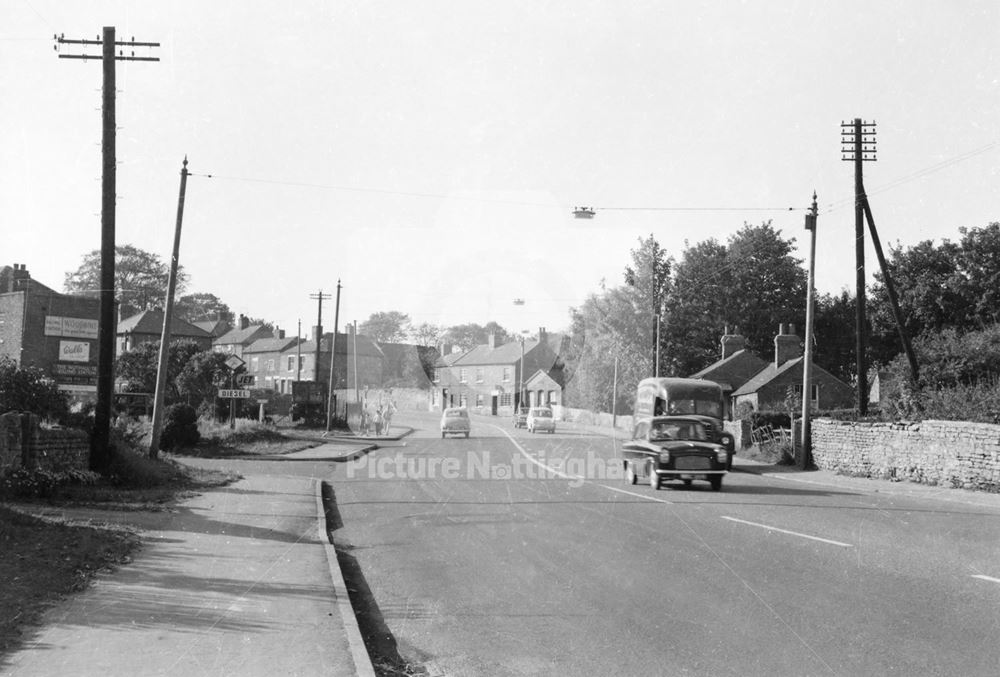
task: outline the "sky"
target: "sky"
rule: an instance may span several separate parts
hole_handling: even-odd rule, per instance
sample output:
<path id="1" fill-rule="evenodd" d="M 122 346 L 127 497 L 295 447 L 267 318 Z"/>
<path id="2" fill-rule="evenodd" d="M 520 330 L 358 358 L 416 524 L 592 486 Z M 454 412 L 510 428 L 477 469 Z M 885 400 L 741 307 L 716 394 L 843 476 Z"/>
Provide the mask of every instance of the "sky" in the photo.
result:
<path id="1" fill-rule="evenodd" d="M 853 163 L 841 161 L 841 123 L 856 118 L 877 122 L 878 161 L 864 164 L 865 184 L 883 245 L 961 238 L 959 228 L 980 228 L 1000 219 L 1000 62 L 1000 3 L 985 1 L 759 1 L 671 2 L 458 0 L 264 3 L 255 1 L 87 2 L 0 0 L 0 265 L 25 264 L 34 278 L 57 289 L 88 253 L 101 247 L 101 63 L 57 58 L 59 53 L 100 53 L 100 46 L 55 45 L 53 34 L 93 39 L 113 25 L 119 38 L 161 43 L 136 55 L 160 57 L 160 62 L 117 62 L 117 240 L 170 259 L 183 158 L 189 161 L 180 261 L 190 278 L 186 293 L 212 292 L 238 313 L 270 320 L 291 334 L 316 324 L 316 293 L 332 294 L 341 280 L 340 326 L 389 310 L 441 326 L 496 321 L 513 332 L 567 329 L 572 308 L 605 285 L 618 286 L 638 240 L 652 235 L 677 259 L 689 245 L 711 238 L 724 243 L 746 223 L 771 222 L 806 261 L 810 242 L 802 224 L 814 190 L 818 195 L 816 287 L 823 294 L 854 287 Z M 593 220 L 574 219 L 575 206 L 595 207 Z M 334 302 L 323 306 L 323 325 L 332 330 Z M 869 276 L 878 267 L 870 243 L 866 260 Z"/>

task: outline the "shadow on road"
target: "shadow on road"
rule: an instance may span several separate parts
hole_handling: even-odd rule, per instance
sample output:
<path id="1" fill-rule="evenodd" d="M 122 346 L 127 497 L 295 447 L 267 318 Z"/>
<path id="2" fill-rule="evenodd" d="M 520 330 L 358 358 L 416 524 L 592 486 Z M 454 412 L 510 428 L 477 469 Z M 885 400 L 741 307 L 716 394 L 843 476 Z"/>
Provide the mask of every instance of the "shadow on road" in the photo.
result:
<path id="1" fill-rule="evenodd" d="M 400 655 L 397 641 L 385 621 L 384 616 L 370 588 L 358 561 L 351 553 L 354 548 L 349 544 L 337 541 L 333 533 L 344 526 L 337 504 L 334 491 L 327 482 L 323 482 L 321 488 L 327 527 L 327 536 L 335 548 L 339 565 L 343 575 L 350 599 L 363 639 L 377 675 L 381 677 L 420 676 L 428 674 L 419 664 L 407 660 Z"/>

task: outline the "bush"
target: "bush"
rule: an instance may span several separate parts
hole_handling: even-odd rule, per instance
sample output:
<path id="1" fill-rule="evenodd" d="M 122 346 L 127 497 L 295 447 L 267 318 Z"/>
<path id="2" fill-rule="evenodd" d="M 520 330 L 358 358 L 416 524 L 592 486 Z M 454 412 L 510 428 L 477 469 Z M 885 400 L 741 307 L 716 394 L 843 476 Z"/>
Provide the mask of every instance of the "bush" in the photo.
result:
<path id="1" fill-rule="evenodd" d="M 36 367 L 18 367 L 15 362 L 6 356 L 0 356 L 0 413 L 11 411 L 21 411 L 34 413 L 48 420 L 61 421 L 69 414 L 68 398 L 65 393 L 59 390 L 57 384 L 40 369 Z"/>
<path id="2" fill-rule="evenodd" d="M 200 434 L 198 428 L 198 418 L 197 413 L 193 407 L 187 404 L 173 404 L 165 411 L 165 420 L 160 440 L 160 447 L 166 451 L 178 447 L 192 447 L 197 445 L 200 440 Z"/>
<path id="3" fill-rule="evenodd" d="M 101 476 L 91 471 L 74 469 L 62 471 L 56 471 L 41 469 L 30 469 L 21 467 L 4 473 L 0 480 L 0 499 L 48 498 L 54 495 L 58 488 L 71 485 L 95 485 Z"/>
<path id="4" fill-rule="evenodd" d="M 115 447 L 110 462 L 107 475 L 109 482 L 115 486 L 139 489 L 145 489 L 163 486 L 181 480 L 183 475 L 179 468 L 173 463 L 159 459 L 153 459 L 138 451 L 119 447 Z"/>

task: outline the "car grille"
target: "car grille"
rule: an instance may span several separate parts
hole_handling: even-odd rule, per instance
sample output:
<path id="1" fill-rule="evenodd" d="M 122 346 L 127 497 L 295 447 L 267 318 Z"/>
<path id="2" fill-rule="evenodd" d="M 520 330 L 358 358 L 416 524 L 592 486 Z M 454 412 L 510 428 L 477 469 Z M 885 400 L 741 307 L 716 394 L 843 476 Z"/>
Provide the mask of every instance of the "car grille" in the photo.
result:
<path id="1" fill-rule="evenodd" d="M 680 456 L 675 458 L 674 463 L 675 470 L 707 470 L 711 469 L 711 459 L 703 456 Z"/>

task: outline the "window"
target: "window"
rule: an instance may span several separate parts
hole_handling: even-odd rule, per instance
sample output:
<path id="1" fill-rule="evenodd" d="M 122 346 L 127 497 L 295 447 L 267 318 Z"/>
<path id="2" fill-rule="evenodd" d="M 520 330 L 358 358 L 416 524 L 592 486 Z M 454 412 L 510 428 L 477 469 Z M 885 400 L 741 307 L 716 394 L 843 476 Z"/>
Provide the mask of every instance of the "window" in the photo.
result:
<path id="1" fill-rule="evenodd" d="M 506 383 L 506 382 L 510 382 L 511 378 L 511 368 L 508 366 L 504 366 L 502 374 L 502 381 Z"/>
<path id="2" fill-rule="evenodd" d="M 484 371 L 482 367 L 476 367 L 476 383 L 483 383 L 484 375 Z"/>
<path id="3" fill-rule="evenodd" d="M 274 360 L 270 358 L 267 362 L 266 368 L 268 372 L 273 372 L 274 370 Z"/>
<path id="4" fill-rule="evenodd" d="M 287 356 L 287 371 L 292 372 L 290 371 L 295 371 L 295 356 Z"/>
<path id="5" fill-rule="evenodd" d="M 482 394 L 477 394 L 476 399 L 476 406 L 478 407 L 482 407 L 484 403 L 484 398 Z"/>
<path id="6" fill-rule="evenodd" d="M 512 401 L 512 393 L 501 393 L 499 399 L 499 406 L 512 406 L 513 402 Z"/>
<path id="7" fill-rule="evenodd" d="M 460 368 L 459 371 L 459 382 L 462 383 L 467 383 L 467 376 L 466 369 L 464 368 Z"/>
<path id="8" fill-rule="evenodd" d="M 440 382 L 440 370 L 436 368 L 435 368 L 433 372 L 433 380 L 436 384 Z"/>
<path id="9" fill-rule="evenodd" d="M 259 371 L 259 358 L 255 357 L 254 357 L 252 358 L 251 359 L 251 371 L 255 372 Z"/>
<path id="10" fill-rule="evenodd" d="M 468 399 L 466 394 L 462 394 L 461 396 L 460 394 L 460 407 L 467 407 L 467 403 Z"/>

